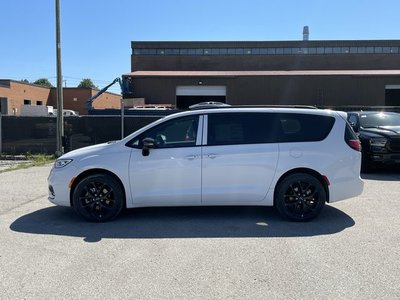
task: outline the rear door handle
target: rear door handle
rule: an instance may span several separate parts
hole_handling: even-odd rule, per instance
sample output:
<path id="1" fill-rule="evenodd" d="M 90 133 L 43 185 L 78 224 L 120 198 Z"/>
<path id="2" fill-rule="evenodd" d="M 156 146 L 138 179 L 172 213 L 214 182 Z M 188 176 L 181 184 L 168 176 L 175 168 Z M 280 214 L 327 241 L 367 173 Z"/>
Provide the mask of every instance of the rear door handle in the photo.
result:
<path id="1" fill-rule="evenodd" d="M 196 159 L 197 156 L 193 155 L 187 155 L 189 156 L 185 156 L 184 158 L 189 160 L 193 160 Z"/>
<path id="2" fill-rule="evenodd" d="M 214 159 L 218 156 L 215 154 L 208 154 L 207 157 L 211 159 Z"/>

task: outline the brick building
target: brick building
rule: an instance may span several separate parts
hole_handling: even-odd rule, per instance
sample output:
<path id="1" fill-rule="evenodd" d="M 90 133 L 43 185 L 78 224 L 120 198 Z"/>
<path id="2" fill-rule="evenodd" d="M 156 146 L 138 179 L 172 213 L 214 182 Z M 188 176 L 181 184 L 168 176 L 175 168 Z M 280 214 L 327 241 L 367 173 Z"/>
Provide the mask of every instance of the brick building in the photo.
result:
<path id="1" fill-rule="evenodd" d="M 40 86 L 33 84 L 12 80 L 4 80 L 0 80 L 0 112 L 4 115 L 20 115 L 21 105 L 35 105 L 52 106 L 57 109 L 57 95 L 56 88 L 49 88 Z M 97 90 L 89 88 L 63 88 L 63 95 L 64 109 L 77 111 L 81 115 L 86 115 L 87 111 L 84 106 L 84 101 L 97 93 Z M 121 95 L 106 92 L 94 101 L 93 107 L 98 109 L 105 108 L 120 108 Z"/>
<path id="2" fill-rule="evenodd" d="M 131 90 L 135 98 L 145 98 L 146 103 L 174 104 L 179 108 L 185 108 L 197 102 L 217 100 L 231 104 L 299 104 L 325 106 L 400 106 L 400 40 L 313 41 L 303 40 L 302 41 L 206 42 L 132 42 L 131 73 L 123 75 L 131 82 Z"/>

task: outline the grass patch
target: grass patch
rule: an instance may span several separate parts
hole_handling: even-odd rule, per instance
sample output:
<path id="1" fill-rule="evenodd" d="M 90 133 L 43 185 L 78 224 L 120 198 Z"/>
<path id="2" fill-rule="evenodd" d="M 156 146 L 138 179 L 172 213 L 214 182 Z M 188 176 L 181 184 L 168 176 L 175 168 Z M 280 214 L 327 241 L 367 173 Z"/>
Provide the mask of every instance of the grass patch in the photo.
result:
<path id="1" fill-rule="evenodd" d="M 43 166 L 54 162 L 56 158 L 54 155 L 40 154 L 26 154 L 23 158 L 19 157 L 18 156 L 18 160 L 8 159 L 7 158 L 6 162 L 1 170 L 0 168 L 0 173 L 17 170 L 30 168 L 36 166 Z"/>

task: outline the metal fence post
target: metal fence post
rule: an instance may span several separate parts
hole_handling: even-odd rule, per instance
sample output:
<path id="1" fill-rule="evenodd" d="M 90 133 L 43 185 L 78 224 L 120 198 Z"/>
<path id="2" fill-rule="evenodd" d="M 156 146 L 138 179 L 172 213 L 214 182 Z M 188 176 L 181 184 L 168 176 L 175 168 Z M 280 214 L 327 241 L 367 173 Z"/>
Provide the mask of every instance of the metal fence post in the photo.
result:
<path id="1" fill-rule="evenodd" d="M 121 98 L 121 139 L 125 138 L 124 137 L 124 126 L 125 110 L 125 105 L 124 100 L 125 99 Z"/>
<path id="2" fill-rule="evenodd" d="M 2 115 L 0 111 L 0 156 L 2 156 Z"/>

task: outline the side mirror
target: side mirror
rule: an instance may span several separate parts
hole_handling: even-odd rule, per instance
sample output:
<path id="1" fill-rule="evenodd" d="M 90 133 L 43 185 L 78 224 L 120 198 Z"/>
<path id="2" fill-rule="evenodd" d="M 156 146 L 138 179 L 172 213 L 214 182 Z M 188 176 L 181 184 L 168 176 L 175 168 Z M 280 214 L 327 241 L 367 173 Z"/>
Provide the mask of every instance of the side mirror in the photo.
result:
<path id="1" fill-rule="evenodd" d="M 146 138 L 141 142 L 143 142 L 142 155 L 144 156 L 148 156 L 150 152 L 149 149 L 154 148 L 155 148 L 155 143 L 154 139 L 150 138 Z"/>

